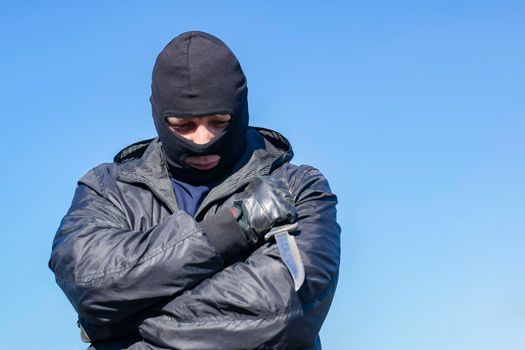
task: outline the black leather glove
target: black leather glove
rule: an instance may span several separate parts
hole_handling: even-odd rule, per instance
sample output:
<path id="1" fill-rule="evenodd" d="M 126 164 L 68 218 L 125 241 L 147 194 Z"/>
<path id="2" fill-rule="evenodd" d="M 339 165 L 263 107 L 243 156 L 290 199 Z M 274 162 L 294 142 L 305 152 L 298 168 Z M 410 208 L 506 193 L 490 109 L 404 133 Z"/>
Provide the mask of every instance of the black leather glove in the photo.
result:
<path id="1" fill-rule="evenodd" d="M 280 225 L 294 222 L 297 216 L 297 214 L 294 201 L 286 185 L 283 180 L 274 178 L 269 176 L 262 176 L 254 179 L 246 188 L 242 194 L 241 199 L 234 201 L 234 208 L 238 210 L 240 214 L 237 219 L 241 228 L 253 245 L 259 242 L 272 227 Z"/>

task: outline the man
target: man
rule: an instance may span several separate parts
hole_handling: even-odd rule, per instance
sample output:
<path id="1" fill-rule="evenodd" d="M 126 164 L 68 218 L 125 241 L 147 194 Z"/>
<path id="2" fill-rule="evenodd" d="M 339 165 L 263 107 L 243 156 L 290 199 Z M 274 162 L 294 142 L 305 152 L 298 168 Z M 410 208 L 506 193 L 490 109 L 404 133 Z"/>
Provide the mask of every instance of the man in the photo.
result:
<path id="1" fill-rule="evenodd" d="M 215 36 L 201 32 L 188 32 L 176 37 L 159 54 L 153 70 L 151 104 L 158 138 L 136 143 L 122 150 L 111 163 L 100 164 L 80 179 L 71 207 L 61 223 L 53 243 L 50 265 L 59 284 L 79 315 L 79 326 L 93 349 L 320 349 L 319 331 L 328 311 L 336 288 L 340 255 L 339 227 L 336 221 L 336 198 L 322 174 L 313 167 L 292 165 L 290 161 L 293 155 L 289 142 L 277 132 L 265 129 L 248 127 L 247 85 L 242 69 L 231 50 Z M 273 228 L 294 222 L 299 225 L 294 233 L 304 265 L 306 277 L 299 290 L 295 290 L 292 275 L 283 261 L 276 243 L 263 237 Z"/>

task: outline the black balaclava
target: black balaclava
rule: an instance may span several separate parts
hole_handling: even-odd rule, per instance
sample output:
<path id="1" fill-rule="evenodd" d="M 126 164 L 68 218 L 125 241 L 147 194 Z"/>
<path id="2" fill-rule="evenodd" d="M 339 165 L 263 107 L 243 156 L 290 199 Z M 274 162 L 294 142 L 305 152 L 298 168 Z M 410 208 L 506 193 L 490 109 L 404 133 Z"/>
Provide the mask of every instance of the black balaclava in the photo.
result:
<path id="1" fill-rule="evenodd" d="M 243 152 L 248 121 L 247 84 L 245 76 L 238 61 L 231 50 L 219 39 L 207 33 L 196 31 L 181 34 L 170 42 L 157 57 L 152 76 L 152 93 L 150 98 L 153 117 L 170 173 L 175 178 L 194 185 L 207 184 L 219 179 L 230 171 Z M 198 145 L 177 135 L 168 128 L 166 117 L 195 117 L 218 114 L 231 114 L 231 120 L 229 125 L 221 135 L 204 145 Z M 221 157 L 220 162 L 211 170 L 199 170 L 185 166 L 184 159 L 189 156 L 210 155 L 215 153 Z"/>

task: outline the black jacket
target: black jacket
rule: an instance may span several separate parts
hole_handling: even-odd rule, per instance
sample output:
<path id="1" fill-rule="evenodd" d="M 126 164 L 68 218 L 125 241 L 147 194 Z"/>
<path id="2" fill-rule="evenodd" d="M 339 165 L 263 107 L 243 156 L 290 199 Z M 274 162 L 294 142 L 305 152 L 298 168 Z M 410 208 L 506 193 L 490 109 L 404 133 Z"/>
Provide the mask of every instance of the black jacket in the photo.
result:
<path id="1" fill-rule="evenodd" d="M 241 161 L 230 176 L 207 195 L 194 218 L 178 208 L 158 139 L 135 144 L 121 151 L 114 162 L 97 166 L 80 179 L 71 207 L 62 221 L 54 240 L 49 265 L 56 276 L 56 280 L 78 313 L 80 322 L 93 342 L 92 348 L 100 349 L 320 349 L 318 333 L 329 309 L 337 284 L 340 255 L 340 228 L 336 221 L 336 198 L 322 174 L 313 167 L 293 165 L 289 162 L 293 155 L 290 144 L 279 133 L 264 129 L 249 128 L 246 150 Z M 296 202 L 299 227 L 297 242 L 305 265 L 306 279 L 299 292 L 295 292 L 292 277 L 281 260 L 275 243 L 267 243 L 227 266 L 197 222 L 231 204 L 253 177 L 269 175 L 285 179 Z"/>

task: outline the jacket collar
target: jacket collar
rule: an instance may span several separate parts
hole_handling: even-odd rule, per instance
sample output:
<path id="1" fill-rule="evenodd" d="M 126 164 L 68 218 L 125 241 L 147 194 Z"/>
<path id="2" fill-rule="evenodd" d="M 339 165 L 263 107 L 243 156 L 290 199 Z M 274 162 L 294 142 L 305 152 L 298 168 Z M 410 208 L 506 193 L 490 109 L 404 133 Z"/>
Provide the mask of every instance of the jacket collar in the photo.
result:
<path id="1" fill-rule="evenodd" d="M 279 133 L 268 129 L 258 128 L 248 128 L 245 149 L 240 159 L 229 174 L 216 186 L 209 192 L 198 209 L 195 217 L 199 216 L 204 210 L 218 200 L 229 196 L 250 182 L 253 178 L 270 174 L 276 168 L 292 159 L 293 155 L 292 147 L 286 138 Z M 148 187 L 155 196 L 169 208 L 172 213 L 178 210 L 178 206 L 161 147 L 160 139 L 155 139 L 137 143 L 127 147 L 115 157 L 115 162 L 121 163 L 119 175 L 116 177 L 119 181 L 127 183 L 139 183 Z"/>
<path id="2" fill-rule="evenodd" d="M 124 162 L 120 167 L 120 171 L 117 180 L 127 183 L 135 183 L 142 184 L 148 187 L 155 196 L 169 208 L 172 213 L 178 210 L 178 207 L 175 195 L 173 191 L 172 185 L 162 153 L 160 140 L 157 137 L 148 144 L 141 146 L 146 148 L 141 157 L 130 160 L 122 159 Z"/>

